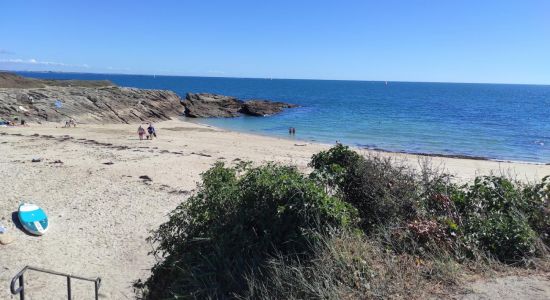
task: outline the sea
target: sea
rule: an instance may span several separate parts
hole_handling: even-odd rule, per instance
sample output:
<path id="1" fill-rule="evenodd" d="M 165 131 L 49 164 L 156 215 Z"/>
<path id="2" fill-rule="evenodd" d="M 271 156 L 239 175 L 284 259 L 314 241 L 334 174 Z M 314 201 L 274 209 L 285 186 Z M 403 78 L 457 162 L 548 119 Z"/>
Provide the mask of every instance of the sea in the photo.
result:
<path id="1" fill-rule="evenodd" d="M 150 89 L 166 89 L 174 91 L 183 98 L 189 92 L 208 92 L 234 96 L 244 100 L 263 99 L 298 104 L 299 108 L 289 109 L 279 115 L 267 117 L 253 117 L 194 119 L 187 120 L 243 132 L 330 144 L 338 142 L 357 147 L 399 152 L 452 156 L 465 156 L 495 160 L 541 163 L 550 163 L 550 85 L 538 85 L 406 82 L 274 79 L 133 75 L 65 73 L 45 72 L 16 72 L 21 75 L 35 78 L 95 80 L 106 79 L 122 86 Z M 295 136 L 288 136 L 289 127 L 297 128 Z"/>

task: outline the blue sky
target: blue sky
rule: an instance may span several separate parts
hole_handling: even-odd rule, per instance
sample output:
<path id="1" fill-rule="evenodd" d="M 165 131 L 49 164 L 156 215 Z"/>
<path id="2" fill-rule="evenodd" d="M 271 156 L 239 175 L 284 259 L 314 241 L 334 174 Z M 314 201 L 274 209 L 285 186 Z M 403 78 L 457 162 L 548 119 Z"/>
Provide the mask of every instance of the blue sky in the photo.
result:
<path id="1" fill-rule="evenodd" d="M 43 70 L 143 74 L 291 78 L 342 79 L 364 80 L 527 83 L 550 84 L 550 0 L 532 1 L 491 0 L 481 1 L 410 0 L 394 1 L 301 1 L 297 0 L 249 1 L 232 0 L 220 1 L 197 0 L 175 1 L 83 1 L 28 0 L 24 1 L 0 1 L 0 69 L 17 70 Z"/>

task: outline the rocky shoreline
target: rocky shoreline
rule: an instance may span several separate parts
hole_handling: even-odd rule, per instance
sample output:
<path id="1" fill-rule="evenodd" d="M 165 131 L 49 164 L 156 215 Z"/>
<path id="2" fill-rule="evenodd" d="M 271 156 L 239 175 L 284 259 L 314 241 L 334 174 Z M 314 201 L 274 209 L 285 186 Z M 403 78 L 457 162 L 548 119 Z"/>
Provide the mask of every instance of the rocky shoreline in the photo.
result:
<path id="1" fill-rule="evenodd" d="M 43 80 L 27 78 L 9 73 L 0 73 L 0 119 L 9 120 L 22 119 L 28 122 L 63 122 L 69 119 L 74 119 L 81 123 L 132 123 L 167 120 L 180 115 L 183 111 L 180 97 L 173 92 L 161 90 L 148 90 L 132 88 L 119 87 L 108 81 L 49 80 Z"/>
<path id="2" fill-rule="evenodd" d="M 63 122 L 73 118 L 80 123 L 124 123 L 128 124 L 133 123 L 163 121 L 183 115 L 195 118 L 218 117 L 237 117 L 241 115 L 260 116 L 270 116 L 281 112 L 287 108 L 297 107 L 292 104 L 262 100 L 243 101 L 233 97 L 221 95 L 202 93 L 196 94 L 188 93 L 184 101 L 175 92 L 164 90 L 154 90 L 120 87 L 109 81 L 55 80 L 46 80 L 27 78 L 10 73 L 0 73 L 0 120 L 23 120 L 36 123 L 49 122 Z"/>

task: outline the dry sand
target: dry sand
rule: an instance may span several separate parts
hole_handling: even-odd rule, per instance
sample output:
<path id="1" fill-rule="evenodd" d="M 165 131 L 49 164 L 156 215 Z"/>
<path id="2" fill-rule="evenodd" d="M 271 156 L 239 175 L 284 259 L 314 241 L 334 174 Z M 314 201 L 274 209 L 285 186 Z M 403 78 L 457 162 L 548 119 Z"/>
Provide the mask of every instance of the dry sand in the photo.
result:
<path id="1" fill-rule="evenodd" d="M 517 299 L 540 300 L 545 300 L 550 299 L 550 274 L 545 276 L 540 275 L 524 276 L 507 276 L 484 280 L 479 280 L 467 285 L 466 288 L 467 294 L 455 297 L 462 300 L 484 300 L 488 299 L 511 300 Z"/>
<path id="2" fill-rule="evenodd" d="M 240 159 L 256 162 L 271 161 L 295 164 L 305 171 L 311 155 L 330 146 L 299 141 L 266 137 L 227 131 L 211 127 L 174 120 L 156 124 L 160 138 L 152 141 L 140 141 L 136 136 L 137 125 L 83 125 L 76 128 L 57 128 L 58 124 L 35 125 L 30 127 L 0 128 L 0 224 L 6 226 L 15 238 L 14 243 L 0 247 L 0 299 L 14 299 L 9 292 L 9 280 L 27 264 L 90 277 L 101 276 L 103 281 L 100 291 L 103 297 L 109 299 L 125 299 L 134 297 L 131 285 L 137 278 L 146 278 L 156 259 L 147 254 L 152 248 L 145 240 L 149 232 L 167 219 L 167 214 L 179 203 L 185 200 L 195 187 L 201 173 L 218 160 L 233 163 Z M 431 162 L 456 175 L 456 180 L 462 181 L 493 172 L 514 174 L 521 180 L 534 180 L 550 174 L 550 166 L 434 157 Z M 44 208 L 49 215 L 51 225 L 47 234 L 41 237 L 31 236 L 16 228 L 12 220 L 21 201 L 33 202 Z M 64 279 L 31 273 L 27 277 L 27 299 L 61 299 L 66 291 Z M 76 300 L 92 296 L 92 284 L 74 282 Z M 415 155 L 384 153 L 377 154 L 391 156 L 416 166 L 421 158 Z M 41 158 L 42 162 L 31 162 L 33 158 Z M 144 175 L 150 177 L 152 181 L 140 179 Z"/>

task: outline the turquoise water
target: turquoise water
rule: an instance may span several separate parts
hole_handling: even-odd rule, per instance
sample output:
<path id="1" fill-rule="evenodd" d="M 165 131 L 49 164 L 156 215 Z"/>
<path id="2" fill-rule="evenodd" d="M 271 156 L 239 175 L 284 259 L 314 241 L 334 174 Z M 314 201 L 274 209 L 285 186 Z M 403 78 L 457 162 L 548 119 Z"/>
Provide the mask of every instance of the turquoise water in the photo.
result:
<path id="1" fill-rule="evenodd" d="M 284 137 L 288 137 L 288 127 L 296 127 L 296 139 L 330 143 L 337 141 L 350 145 L 402 152 L 475 156 L 501 160 L 512 160 L 545 163 L 550 162 L 550 86 L 522 85 L 435 83 L 387 82 L 346 81 L 214 78 L 196 77 L 117 75 L 60 73 L 38 73 L 20 72 L 25 76 L 41 78 L 74 79 L 108 79 L 119 85 L 143 88 L 170 89 L 184 97 L 187 92 L 208 92 L 235 96 L 244 99 L 260 98 L 300 104 L 300 108 L 288 110 L 282 114 L 266 118 L 245 117 L 230 119 L 201 119 L 200 122 L 235 130 Z"/>

